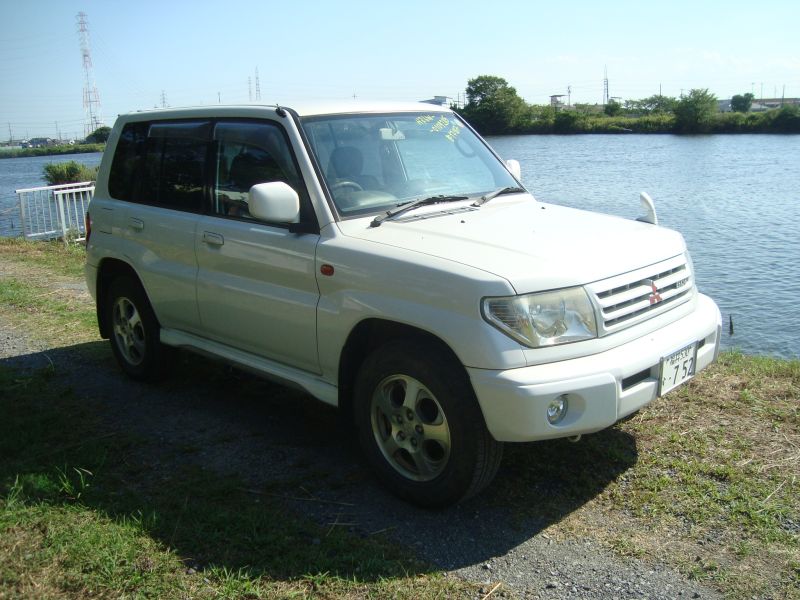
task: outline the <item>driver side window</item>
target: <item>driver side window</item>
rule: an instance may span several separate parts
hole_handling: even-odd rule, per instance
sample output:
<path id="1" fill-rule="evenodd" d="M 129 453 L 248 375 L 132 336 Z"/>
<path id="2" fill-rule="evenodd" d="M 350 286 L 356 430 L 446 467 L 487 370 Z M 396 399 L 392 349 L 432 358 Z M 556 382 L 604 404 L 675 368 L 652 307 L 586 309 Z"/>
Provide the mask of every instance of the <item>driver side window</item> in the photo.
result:
<path id="1" fill-rule="evenodd" d="M 278 126 L 262 122 L 218 122 L 214 130 L 215 154 L 215 183 L 213 193 L 213 213 L 219 216 L 250 220 L 254 218 L 249 213 L 247 201 L 250 188 L 256 184 L 282 181 L 298 192 L 301 200 L 301 216 L 310 214 L 310 203 L 303 182 L 286 139 Z"/>

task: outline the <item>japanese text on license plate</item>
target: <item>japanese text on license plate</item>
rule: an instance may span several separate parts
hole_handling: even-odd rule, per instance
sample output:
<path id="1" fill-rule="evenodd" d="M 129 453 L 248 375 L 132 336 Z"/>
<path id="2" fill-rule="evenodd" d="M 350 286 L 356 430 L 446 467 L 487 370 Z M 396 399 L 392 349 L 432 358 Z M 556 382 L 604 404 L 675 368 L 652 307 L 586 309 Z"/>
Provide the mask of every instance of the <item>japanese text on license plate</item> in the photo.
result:
<path id="1" fill-rule="evenodd" d="M 697 349 L 697 344 L 694 343 L 666 357 L 661 359 L 659 395 L 663 395 L 687 381 L 693 377 L 695 372 Z"/>

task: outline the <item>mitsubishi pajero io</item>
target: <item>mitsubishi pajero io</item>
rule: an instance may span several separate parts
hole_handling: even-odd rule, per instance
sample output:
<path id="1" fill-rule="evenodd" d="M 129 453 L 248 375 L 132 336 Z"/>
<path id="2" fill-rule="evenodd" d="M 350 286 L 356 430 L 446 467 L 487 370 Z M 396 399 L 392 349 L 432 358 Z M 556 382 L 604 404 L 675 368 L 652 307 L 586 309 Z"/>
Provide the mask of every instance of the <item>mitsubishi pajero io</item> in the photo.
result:
<path id="1" fill-rule="evenodd" d="M 654 210 L 640 222 L 538 202 L 522 182 L 518 162 L 501 160 L 471 127 L 451 110 L 427 104 L 353 104 L 344 106 L 220 106 L 132 113 L 119 117 L 110 136 L 89 210 L 86 277 L 96 302 L 99 327 L 124 372 L 136 379 L 153 379 L 165 372 L 171 347 L 198 351 L 301 389 L 348 414 L 377 477 L 396 494 L 419 505 L 442 506 L 476 494 L 492 480 L 500 463 L 503 443 L 579 436 L 606 428 L 690 379 L 718 356 L 721 316 L 715 302 L 698 292 L 692 262 L 681 234 L 655 225 Z"/>

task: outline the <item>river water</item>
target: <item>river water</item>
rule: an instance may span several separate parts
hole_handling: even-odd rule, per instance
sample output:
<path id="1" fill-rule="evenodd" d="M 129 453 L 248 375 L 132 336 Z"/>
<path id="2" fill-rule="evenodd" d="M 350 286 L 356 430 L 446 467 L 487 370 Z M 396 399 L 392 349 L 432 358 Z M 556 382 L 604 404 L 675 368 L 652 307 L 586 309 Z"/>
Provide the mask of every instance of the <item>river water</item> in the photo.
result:
<path id="1" fill-rule="evenodd" d="M 496 136 L 488 140 L 503 158 L 515 158 L 521 162 L 523 181 L 539 200 L 633 218 L 642 214 L 638 192 L 647 191 L 655 201 L 660 224 L 682 232 L 693 257 L 699 289 L 716 300 L 724 316 L 723 346 L 752 354 L 766 354 L 783 357 L 800 357 L 800 167 L 800 136 L 752 135 L 683 136 L 661 135 Z M 44 185 L 41 174 L 44 164 L 74 159 L 90 166 L 99 165 L 101 154 L 0 160 L 0 236 L 16 235 L 20 229 L 14 189 Z M 733 318 L 734 334 L 729 335 L 729 320 Z"/>

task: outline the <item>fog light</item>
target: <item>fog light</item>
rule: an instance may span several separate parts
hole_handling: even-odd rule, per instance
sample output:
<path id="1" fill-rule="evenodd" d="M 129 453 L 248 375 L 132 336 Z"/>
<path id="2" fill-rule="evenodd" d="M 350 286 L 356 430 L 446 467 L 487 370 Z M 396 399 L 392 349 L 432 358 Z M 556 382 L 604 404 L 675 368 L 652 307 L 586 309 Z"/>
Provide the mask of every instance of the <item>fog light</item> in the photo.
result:
<path id="1" fill-rule="evenodd" d="M 551 401 L 547 408 L 547 419 L 550 424 L 556 424 L 562 421 L 567 412 L 568 406 L 568 400 L 566 395 L 561 395 Z"/>

